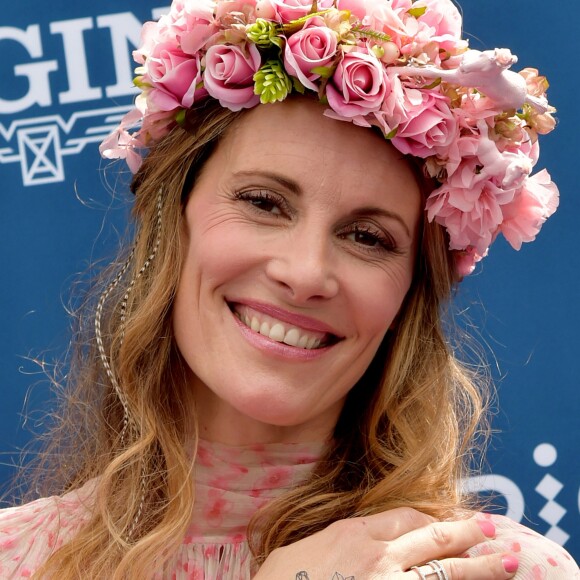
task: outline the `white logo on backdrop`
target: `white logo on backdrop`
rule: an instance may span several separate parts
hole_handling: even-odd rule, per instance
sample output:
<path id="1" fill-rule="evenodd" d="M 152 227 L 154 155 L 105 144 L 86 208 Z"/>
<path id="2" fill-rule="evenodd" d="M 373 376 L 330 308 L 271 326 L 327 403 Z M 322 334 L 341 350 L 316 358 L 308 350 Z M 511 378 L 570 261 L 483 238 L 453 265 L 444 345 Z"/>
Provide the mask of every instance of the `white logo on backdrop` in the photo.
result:
<path id="1" fill-rule="evenodd" d="M 519 486 L 513 481 L 504 476 L 495 474 L 470 477 L 463 482 L 464 490 L 470 493 L 490 492 L 495 495 L 500 495 L 504 497 L 506 504 L 506 516 L 520 523 L 524 517 L 525 503 L 524 496 Z M 568 511 L 556 501 L 556 497 L 564 487 L 563 483 L 550 474 L 548 472 L 535 487 L 535 491 L 547 501 L 537 515 L 551 526 L 544 535 L 563 547 L 571 536 L 558 525 Z M 557 449 L 549 443 L 543 443 L 534 448 L 533 457 L 534 461 L 538 466 L 547 468 L 553 466 L 557 459 Z M 580 491 L 578 505 L 580 512 Z"/>
<path id="2" fill-rule="evenodd" d="M 20 54 L 24 50 L 30 61 L 14 65 L 13 70 L 14 81 L 24 78 L 28 85 L 27 93 L 17 98 L 9 99 L 0 93 L 0 164 L 20 163 L 23 185 L 28 186 L 65 181 L 64 157 L 78 154 L 89 144 L 100 142 L 116 125 L 131 105 L 111 106 L 118 99 L 125 100 L 137 92 L 132 83 L 133 69 L 131 49 L 139 44 L 142 23 L 130 12 L 97 16 L 51 22 L 48 26 L 50 34 L 61 37 L 64 61 L 46 58 L 40 24 L 31 24 L 25 29 L 7 26 L 0 26 L 0 44 L 4 55 L 11 53 L 7 48 L 11 43 L 19 48 L 13 54 Z M 111 64 L 100 61 L 93 63 L 88 61 L 85 40 L 90 33 L 103 35 L 103 30 L 108 30 L 113 58 Z M 91 109 L 79 110 L 67 116 L 58 113 L 21 118 L 15 116 L 37 106 L 42 108 L 83 103 L 100 100 L 99 107 Z M 100 87 L 91 85 L 89 71 L 91 66 L 109 66 L 115 71 L 116 81 L 112 86 Z M 61 70 L 66 72 L 68 87 L 54 99 L 51 74 Z M 157 18 L 169 8 L 157 8 L 152 11 L 152 17 Z M 11 115 L 10 122 L 2 122 L 2 116 Z"/>

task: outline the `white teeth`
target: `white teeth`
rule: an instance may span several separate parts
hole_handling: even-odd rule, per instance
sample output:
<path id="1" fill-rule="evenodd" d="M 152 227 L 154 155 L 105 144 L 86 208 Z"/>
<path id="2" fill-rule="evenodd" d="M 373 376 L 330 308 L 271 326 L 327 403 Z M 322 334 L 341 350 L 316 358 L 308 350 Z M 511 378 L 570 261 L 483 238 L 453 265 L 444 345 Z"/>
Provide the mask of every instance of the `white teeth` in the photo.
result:
<path id="1" fill-rule="evenodd" d="M 300 333 L 298 329 L 292 327 L 286 334 L 283 339 L 283 342 L 291 346 L 298 346 L 300 339 Z"/>
<path id="2" fill-rule="evenodd" d="M 286 333 L 285 332 L 284 326 L 278 323 L 273 325 L 271 329 L 269 334 L 269 338 L 278 342 L 282 342 L 284 339 Z"/>
<path id="3" fill-rule="evenodd" d="M 325 336 L 319 332 L 309 331 L 288 325 L 268 315 L 251 310 L 247 307 L 242 306 L 234 311 L 236 315 L 243 323 L 254 331 L 277 342 L 284 343 L 290 346 L 305 349 L 315 349 L 320 347 Z"/>

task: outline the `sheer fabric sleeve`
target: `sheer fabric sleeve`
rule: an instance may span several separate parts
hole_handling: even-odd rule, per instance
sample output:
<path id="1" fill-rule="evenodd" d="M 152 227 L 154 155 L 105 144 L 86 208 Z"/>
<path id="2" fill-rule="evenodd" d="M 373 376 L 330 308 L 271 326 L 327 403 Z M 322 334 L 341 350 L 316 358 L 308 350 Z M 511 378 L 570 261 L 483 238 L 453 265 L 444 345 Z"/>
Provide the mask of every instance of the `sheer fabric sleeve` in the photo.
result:
<path id="1" fill-rule="evenodd" d="M 88 521 L 91 513 L 87 507 L 86 487 L 61 497 L 43 498 L 24 505 L 0 510 L 0 578 L 5 579 L 29 578 L 48 558 L 56 550 L 72 538 L 82 525 Z"/>
<path id="2" fill-rule="evenodd" d="M 487 514 L 485 515 L 496 525 L 496 538 L 479 544 L 468 551 L 468 555 L 473 557 L 486 554 L 508 552 L 514 553 L 518 557 L 519 563 L 519 569 L 515 576 L 516 580 L 580 580 L 580 571 L 574 560 L 566 550 L 557 544 L 528 528 L 506 517 Z"/>

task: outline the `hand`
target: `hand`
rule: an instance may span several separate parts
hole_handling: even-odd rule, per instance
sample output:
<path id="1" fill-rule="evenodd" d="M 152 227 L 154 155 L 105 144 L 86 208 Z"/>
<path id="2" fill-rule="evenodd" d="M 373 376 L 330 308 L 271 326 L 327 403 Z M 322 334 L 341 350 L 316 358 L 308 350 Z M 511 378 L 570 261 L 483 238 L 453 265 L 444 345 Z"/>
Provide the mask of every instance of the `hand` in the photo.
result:
<path id="1" fill-rule="evenodd" d="M 253 580 L 420 580 L 423 576 L 430 580 L 504 580 L 514 577 L 517 567 L 517 559 L 510 553 L 488 555 L 472 558 L 460 557 L 467 549 L 495 536 L 495 528 L 489 520 L 473 518 L 454 522 L 438 522 L 433 518 L 410 508 L 399 508 L 374 515 L 337 521 L 318 533 L 287 546 L 274 550 L 265 561 Z M 438 559 L 445 573 L 436 573 L 433 567 L 422 564 Z M 415 566 L 420 567 L 419 571 L 410 569 Z"/>

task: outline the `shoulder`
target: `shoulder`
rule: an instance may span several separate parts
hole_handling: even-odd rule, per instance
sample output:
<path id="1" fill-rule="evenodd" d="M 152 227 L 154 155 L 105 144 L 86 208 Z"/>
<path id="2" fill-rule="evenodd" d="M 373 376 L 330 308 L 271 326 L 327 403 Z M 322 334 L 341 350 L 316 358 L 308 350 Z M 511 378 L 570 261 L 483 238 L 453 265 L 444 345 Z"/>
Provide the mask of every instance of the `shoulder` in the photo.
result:
<path id="1" fill-rule="evenodd" d="M 0 578 L 20 578 L 28 577 L 47 560 L 51 553 L 71 539 L 82 525 L 88 521 L 90 514 L 88 503 L 93 487 L 90 483 L 81 488 L 65 495 L 39 499 L 24 505 L 0 510 Z"/>
<path id="2" fill-rule="evenodd" d="M 480 544 L 469 550 L 469 554 L 473 556 L 489 553 L 510 552 L 517 554 L 520 566 L 515 580 L 530 578 L 552 580 L 571 580 L 580 579 L 580 570 L 574 560 L 566 550 L 554 542 L 526 527 L 506 517 L 486 514 L 496 526 L 496 538 Z"/>

